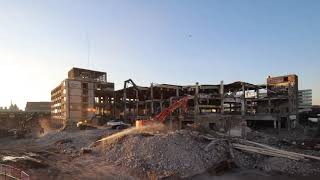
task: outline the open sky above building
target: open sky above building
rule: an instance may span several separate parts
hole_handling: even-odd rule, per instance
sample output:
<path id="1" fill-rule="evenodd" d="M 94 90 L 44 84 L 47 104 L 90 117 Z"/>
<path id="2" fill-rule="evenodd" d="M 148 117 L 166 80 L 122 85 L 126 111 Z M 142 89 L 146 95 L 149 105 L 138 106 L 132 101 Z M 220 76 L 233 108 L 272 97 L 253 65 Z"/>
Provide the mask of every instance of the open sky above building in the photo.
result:
<path id="1" fill-rule="evenodd" d="M 232 0 L 226 1 L 220 0 L 196 1 L 182 0 L 148 1 L 136 0 L 74 1 L 70 0 L 32 1 L 0 0 L 0 71 L 1 81 L 0 106 L 8 106 L 11 100 L 21 108 L 25 107 L 26 101 L 50 101 L 50 91 L 67 76 L 67 71 L 73 67 L 87 68 L 107 72 L 109 81 L 115 82 L 117 88 L 122 88 L 124 80 L 131 78 L 139 85 L 149 86 L 150 82 L 187 85 L 197 82 L 208 84 L 219 84 L 222 79 L 227 83 L 239 80 L 254 83 L 265 83 L 268 75 L 298 74 L 299 78 L 299 89 L 313 89 L 313 104 L 320 104 L 320 59 L 320 1 L 314 0 L 305 1 L 289 0 L 270 0 L 266 1 Z"/>

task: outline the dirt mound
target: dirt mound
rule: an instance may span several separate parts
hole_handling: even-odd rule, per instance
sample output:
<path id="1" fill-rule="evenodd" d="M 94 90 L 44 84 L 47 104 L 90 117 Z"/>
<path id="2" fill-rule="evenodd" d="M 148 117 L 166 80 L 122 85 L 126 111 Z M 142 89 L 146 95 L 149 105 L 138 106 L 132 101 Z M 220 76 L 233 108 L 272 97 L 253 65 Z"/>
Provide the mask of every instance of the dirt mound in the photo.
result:
<path id="1" fill-rule="evenodd" d="M 131 133 L 122 133 L 120 136 L 116 134 L 108 138 L 103 139 L 106 141 L 103 146 L 101 143 L 97 148 L 101 147 L 106 156 L 106 160 L 115 164 L 143 171 L 151 177 L 156 177 L 158 178 L 170 176 L 179 177 L 189 177 L 193 175 L 201 173 L 227 159 L 228 156 L 227 143 L 218 140 L 214 145 L 209 141 L 199 138 L 199 133 L 183 130 L 166 133 L 146 133 L 146 130 L 131 130 Z M 210 143 L 210 147 L 208 148 L 209 143 Z"/>

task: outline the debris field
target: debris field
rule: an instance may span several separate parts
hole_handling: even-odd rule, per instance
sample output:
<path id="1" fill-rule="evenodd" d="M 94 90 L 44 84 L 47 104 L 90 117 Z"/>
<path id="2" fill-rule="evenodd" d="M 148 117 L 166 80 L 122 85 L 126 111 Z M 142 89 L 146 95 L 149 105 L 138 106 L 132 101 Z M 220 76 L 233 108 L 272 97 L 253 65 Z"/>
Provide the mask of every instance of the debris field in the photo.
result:
<path id="1" fill-rule="evenodd" d="M 292 147 L 287 144 L 280 144 L 283 140 L 271 135 L 265 135 L 261 132 L 254 131 L 247 139 L 240 138 L 214 132 L 205 133 L 192 129 L 170 131 L 162 125 L 155 125 L 154 127 L 132 128 L 124 130 L 99 129 L 50 132 L 42 137 L 20 139 L 0 138 L 0 160 L 2 164 L 8 164 L 24 170 L 34 179 L 159 179 L 174 178 L 178 179 L 189 178 L 209 172 L 214 176 L 220 176 L 232 169 L 249 170 L 255 169 L 264 173 L 268 176 L 278 175 L 291 176 L 320 176 L 320 150 L 306 150 Z M 259 137 L 269 137 L 273 139 L 272 144 L 262 143 L 263 139 L 259 141 Z"/>

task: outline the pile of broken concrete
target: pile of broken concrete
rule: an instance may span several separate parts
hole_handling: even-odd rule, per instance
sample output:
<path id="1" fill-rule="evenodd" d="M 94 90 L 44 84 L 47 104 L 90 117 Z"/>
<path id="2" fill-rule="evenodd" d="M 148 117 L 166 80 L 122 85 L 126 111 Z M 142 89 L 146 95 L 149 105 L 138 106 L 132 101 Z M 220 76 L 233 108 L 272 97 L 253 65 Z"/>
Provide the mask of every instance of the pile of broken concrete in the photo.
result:
<path id="1" fill-rule="evenodd" d="M 151 134 L 140 133 L 136 134 L 129 134 L 106 146 L 103 145 L 107 161 L 131 168 L 141 170 L 156 177 L 188 177 L 202 173 L 208 169 L 213 167 L 223 161 L 227 160 L 229 155 L 227 143 L 224 141 L 216 141 L 212 143 L 206 139 L 200 138 L 199 133 L 195 131 L 191 132 L 184 130 L 175 131 L 167 133 Z"/>
<path id="2" fill-rule="evenodd" d="M 299 158 L 299 160 L 291 160 L 289 155 L 293 153 L 288 152 L 288 157 L 272 151 L 281 151 L 281 149 L 263 149 L 260 153 L 257 146 L 244 139 L 217 134 L 203 134 L 197 131 L 191 130 L 180 130 L 163 132 L 156 128 L 151 131 L 146 131 L 149 129 L 134 129 L 128 130 L 109 136 L 97 142 L 101 143 L 94 146 L 96 150 L 102 151 L 106 160 L 112 164 L 143 172 L 150 177 L 162 178 L 165 177 L 175 177 L 184 178 L 193 176 L 217 168 L 225 162 L 232 162 L 238 167 L 244 169 L 258 169 L 271 174 L 299 175 L 306 176 L 320 175 L 320 158 L 315 157 L 313 158 Z M 237 144 L 242 144 L 245 149 L 241 150 L 233 146 Z M 267 145 L 259 144 L 263 147 L 268 147 Z M 304 156 L 298 154 L 297 157 Z M 285 153 L 288 151 L 284 151 L 280 153 Z"/>

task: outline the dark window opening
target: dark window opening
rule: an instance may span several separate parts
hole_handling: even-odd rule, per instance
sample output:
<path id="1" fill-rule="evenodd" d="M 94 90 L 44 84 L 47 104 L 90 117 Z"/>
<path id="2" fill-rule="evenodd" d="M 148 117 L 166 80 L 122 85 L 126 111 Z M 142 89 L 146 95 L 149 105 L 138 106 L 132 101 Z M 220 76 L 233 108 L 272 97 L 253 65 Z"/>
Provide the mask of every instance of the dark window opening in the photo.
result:
<path id="1" fill-rule="evenodd" d="M 88 83 L 82 83 L 82 88 L 87 89 L 88 89 Z"/>

